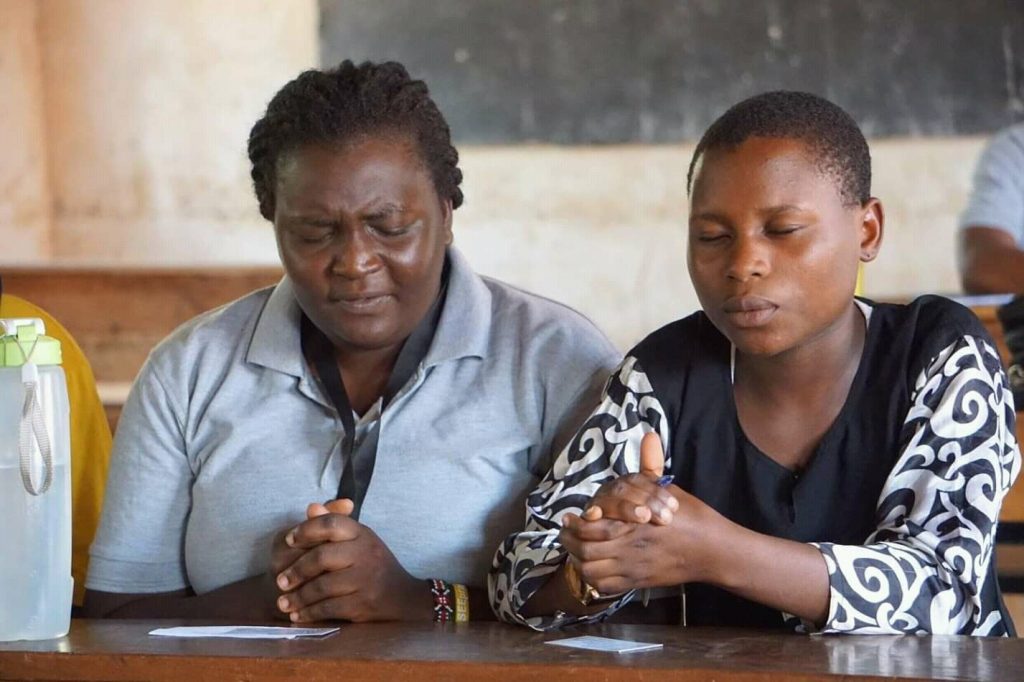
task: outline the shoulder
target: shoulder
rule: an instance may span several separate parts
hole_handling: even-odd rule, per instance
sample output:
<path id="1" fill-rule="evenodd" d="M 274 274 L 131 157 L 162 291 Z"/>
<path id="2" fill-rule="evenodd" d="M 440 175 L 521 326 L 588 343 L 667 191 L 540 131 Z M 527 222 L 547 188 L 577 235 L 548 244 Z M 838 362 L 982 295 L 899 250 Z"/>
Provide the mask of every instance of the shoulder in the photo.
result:
<path id="1" fill-rule="evenodd" d="M 210 360 L 223 361 L 235 355 L 240 347 L 247 346 L 256 323 L 275 287 L 269 287 L 251 293 L 237 300 L 201 314 L 178 327 L 157 345 L 150 354 L 149 364 L 165 369 L 191 367 L 202 361 Z"/>
<path id="2" fill-rule="evenodd" d="M 926 295 L 918 298 L 907 304 L 887 304 L 869 303 L 872 307 L 871 325 L 880 324 L 878 340 L 892 352 L 900 348 L 910 357 L 910 371 L 915 372 L 921 370 L 945 350 L 969 337 L 977 339 L 994 348 L 994 343 L 985 327 L 969 308 L 942 296 Z"/>
<path id="3" fill-rule="evenodd" d="M 907 304 L 889 304 L 869 303 L 872 307 L 872 319 L 878 313 L 885 320 L 885 324 L 898 329 L 904 329 L 913 334 L 915 340 L 922 343 L 934 338 L 941 342 L 949 343 L 965 336 L 976 336 L 988 339 L 988 333 L 984 326 L 973 312 L 963 305 L 945 297 L 933 295 L 926 295 L 917 298 Z"/>
<path id="4" fill-rule="evenodd" d="M 1020 159 L 1024 164 L 1024 123 L 1020 123 L 1009 127 L 994 135 L 987 145 L 987 152 L 991 154 L 1010 155 Z"/>
<path id="5" fill-rule="evenodd" d="M 701 310 L 688 316 L 672 322 L 651 333 L 631 350 L 628 355 L 634 357 L 641 368 L 648 372 L 661 374 L 680 369 L 684 360 L 693 360 L 706 353 L 721 352 L 729 348 L 729 343 Z"/>
<path id="6" fill-rule="evenodd" d="M 616 363 L 621 359 L 621 355 L 606 337 L 591 320 L 567 305 L 492 278 L 480 276 L 491 297 L 491 310 L 494 332 L 503 335 L 508 331 L 514 331 L 522 343 L 528 347 L 541 348 L 548 352 L 560 350 L 564 353 L 598 358 Z"/>
<path id="7" fill-rule="evenodd" d="M 1014 186 L 1014 182 L 1018 180 L 1019 172 L 1024 172 L 1024 124 L 1019 124 L 1003 130 L 990 139 L 982 151 L 975 177 L 975 182 L 982 182 L 997 186 Z M 1015 171 L 1008 176 L 1004 177 L 1005 173 Z"/>

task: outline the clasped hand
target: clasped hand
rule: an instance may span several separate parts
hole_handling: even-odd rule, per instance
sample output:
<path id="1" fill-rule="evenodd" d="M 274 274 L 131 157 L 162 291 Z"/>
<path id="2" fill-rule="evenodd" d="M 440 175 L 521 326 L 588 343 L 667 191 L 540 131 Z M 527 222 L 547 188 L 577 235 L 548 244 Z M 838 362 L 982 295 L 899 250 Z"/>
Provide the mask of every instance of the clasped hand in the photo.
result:
<path id="1" fill-rule="evenodd" d="M 273 544 L 269 575 L 276 587 L 276 610 L 294 622 L 341 619 L 356 622 L 409 619 L 428 616 L 432 600 L 425 584 L 408 574 L 376 533 L 350 516 L 353 506 L 351 500 L 344 499 L 308 505 L 307 520 L 295 527 L 279 533 Z"/>
<path id="2" fill-rule="evenodd" d="M 601 486 L 582 515 L 565 514 L 559 538 L 584 580 L 602 594 L 616 594 L 634 589 L 674 585 L 695 581 L 710 582 L 715 571 L 714 541 L 716 530 L 725 520 L 708 505 L 676 486 L 660 487 L 657 482 L 664 469 L 664 454 L 658 434 L 647 433 L 641 443 L 640 472 L 616 478 Z"/>

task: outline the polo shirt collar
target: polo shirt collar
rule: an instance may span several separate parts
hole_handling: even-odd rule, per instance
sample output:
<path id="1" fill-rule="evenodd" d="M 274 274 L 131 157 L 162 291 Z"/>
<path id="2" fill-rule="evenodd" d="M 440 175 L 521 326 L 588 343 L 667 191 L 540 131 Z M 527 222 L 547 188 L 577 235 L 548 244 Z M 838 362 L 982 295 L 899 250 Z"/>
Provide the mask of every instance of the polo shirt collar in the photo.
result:
<path id="1" fill-rule="evenodd" d="M 434 336 L 423 362 L 425 368 L 447 361 L 467 357 L 486 357 L 492 321 L 491 292 L 457 249 L 449 246 L 448 255 L 450 270 L 446 298 Z M 255 326 L 246 358 L 248 362 L 300 378 L 307 374 L 301 347 L 301 311 L 295 299 L 292 282 L 285 275 L 271 293 Z"/>
<path id="2" fill-rule="evenodd" d="M 449 247 L 447 253 L 450 265 L 447 295 L 433 340 L 423 362 L 423 367 L 429 367 L 446 361 L 468 357 L 487 357 L 492 321 L 492 294 L 480 276 L 475 273 L 467 261 L 457 249 Z"/>
<path id="3" fill-rule="evenodd" d="M 248 362 L 300 378 L 307 374 L 301 347 L 301 310 L 294 296 L 292 283 L 286 274 L 272 291 L 262 311 L 254 329 L 246 358 Z"/>

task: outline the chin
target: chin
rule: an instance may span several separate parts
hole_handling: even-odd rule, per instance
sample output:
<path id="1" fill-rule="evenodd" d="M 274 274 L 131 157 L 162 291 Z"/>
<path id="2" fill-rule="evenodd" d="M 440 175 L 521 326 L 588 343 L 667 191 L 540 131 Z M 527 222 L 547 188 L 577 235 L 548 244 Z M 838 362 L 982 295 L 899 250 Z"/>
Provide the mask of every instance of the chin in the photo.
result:
<path id="1" fill-rule="evenodd" d="M 354 331 L 353 332 L 344 334 L 343 338 L 348 346 L 353 349 L 367 351 L 377 350 L 386 348 L 402 341 L 399 339 L 395 339 L 393 334 L 387 333 L 360 332 Z"/>
<path id="2" fill-rule="evenodd" d="M 752 356 L 771 357 L 783 353 L 791 348 L 791 344 L 785 339 L 781 338 L 777 333 L 773 333 L 767 330 L 731 330 L 723 332 L 739 353 Z"/>
<path id="3" fill-rule="evenodd" d="M 396 331 L 393 324 L 388 324 L 382 320 L 372 320 L 368 319 L 356 320 L 339 320 L 335 316 L 332 320 L 332 332 L 331 336 L 345 346 L 354 350 L 376 350 L 393 345 L 396 341 Z"/>

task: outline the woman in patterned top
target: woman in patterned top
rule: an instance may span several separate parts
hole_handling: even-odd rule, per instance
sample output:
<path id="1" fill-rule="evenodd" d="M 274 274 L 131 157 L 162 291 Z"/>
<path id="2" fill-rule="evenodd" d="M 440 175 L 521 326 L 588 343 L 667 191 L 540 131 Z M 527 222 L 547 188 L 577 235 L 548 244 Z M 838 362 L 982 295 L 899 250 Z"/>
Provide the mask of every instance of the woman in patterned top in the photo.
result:
<path id="1" fill-rule="evenodd" d="M 992 556 L 1000 504 L 1020 469 L 1013 404 L 998 354 L 982 326 L 965 308 L 940 297 L 922 297 L 908 305 L 877 304 L 853 297 L 859 263 L 875 259 L 882 239 L 883 207 L 870 193 L 870 154 L 862 133 L 844 110 L 805 92 L 772 92 L 740 102 L 712 124 L 698 145 L 690 169 L 689 271 L 703 310 L 656 331 L 634 348 L 607 383 L 602 401 L 528 500 L 527 529 L 506 539 L 495 559 L 490 582 L 492 604 L 502 619 L 541 629 L 614 617 L 631 620 L 863 633 L 1014 634 L 1000 596 Z"/>

